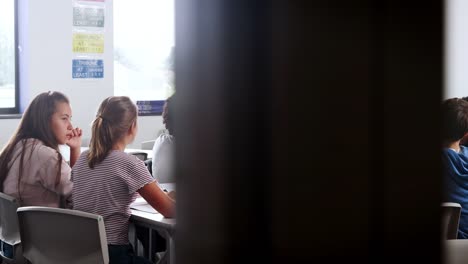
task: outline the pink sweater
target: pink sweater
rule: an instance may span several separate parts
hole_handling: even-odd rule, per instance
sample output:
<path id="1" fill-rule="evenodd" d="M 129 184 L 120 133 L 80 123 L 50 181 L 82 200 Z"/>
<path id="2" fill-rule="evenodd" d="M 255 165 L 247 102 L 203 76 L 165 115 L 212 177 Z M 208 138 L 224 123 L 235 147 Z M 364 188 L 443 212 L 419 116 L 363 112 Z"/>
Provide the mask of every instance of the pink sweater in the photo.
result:
<path id="1" fill-rule="evenodd" d="M 22 201 L 22 206 L 36 206 L 59 207 L 65 207 L 65 202 L 70 200 L 73 186 L 71 179 L 71 167 L 62 159 L 60 184 L 55 184 L 58 166 L 58 154 L 55 150 L 44 145 L 41 141 L 34 139 L 28 139 L 24 150 L 21 141 L 16 145 L 12 157 L 14 158 L 10 162 L 11 168 L 4 182 L 3 192 L 8 195 L 19 198 L 18 191 L 18 179 L 20 159 L 18 155 L 20 151 L 26 151 L 24 156 L 22 176 L 20 186 L 20 190 Z M 37 142 L 31 156 L 30 155 L 32 146 L 34 141 Z"/>

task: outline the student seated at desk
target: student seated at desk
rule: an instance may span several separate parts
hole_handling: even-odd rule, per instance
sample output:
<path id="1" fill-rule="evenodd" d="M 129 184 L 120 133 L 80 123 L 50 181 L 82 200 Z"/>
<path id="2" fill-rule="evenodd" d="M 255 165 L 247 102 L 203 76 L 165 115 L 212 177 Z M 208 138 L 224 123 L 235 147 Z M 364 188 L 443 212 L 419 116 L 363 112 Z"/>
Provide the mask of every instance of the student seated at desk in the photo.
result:
<path id="1" fill-rule="evenodd" d="M 59 144 L 67 144 L 71 150 L 71 156 L 70 165 L 73 166 L 80 154 L 81 137 L 82 133 L 81 129 L 73 127 L 71 123 L 72 113 L 68 98 L 60 92 L 45 92 L 36 96 L 28 106 L 15 133 L 0 154 L 0 191 L 6 194 L 17 198 L 22 206 L 69 207 L 67 202 L 71 195 L 73 184 L 70 179 L 71 175 L 71 169 L 62 156 L 59 150 Z"/>
<path id="2" fill-rule="evenodd" d="M 444 187 L 444 198 L 443 202 L 450 202 L 459 203 L 462 208 L 460 219 L 458 234 L 458 239 L 468 239 L 468 147 L 460 145 L 460 140 L 468 135 L 468 102 L 464 100 L 456 98 L 452 98 L 443 102 L 442 107 L 443 131 L 442 129 L 443 143 Z"/>
<path id="3" fill-rule="evenodd" d="M 467 135 L 463 137 L 460 142 L 460 145 L 462 145 L 466 147 L 468 147 L 468 135 Z M 464 96 L 466 97 L 462 97 L 461 99 L 468 102 L 468 96 Z"/>
<path id="4" fill-rule="evenodd" d="M 171 106 L 175 97 L 175 93 L 165 101 L 163 108 L 162 118 L 167 132 L 162 133 L 155 141 L 153 148 L 152 169 L 153 176 L 157 179 L 159 183 L 163 182 L 165 183 L 170 182 L 174 182 L 170 180 L 173 179 L 173 168 L 174 166 L 173 161 L 174 157 L 175 133 L 173 123 L 173 111 Z"/>
<path id="5" fill-rule="evenodd" d="M 109 250 L 110 263 L 152 263 L 145 259 L 134 255 L 133 249 L 129 242 L 128 233 L 129 229 L 130 205 L 138 196 L 137 192 L 153 207 L 160 213 L 166 217 L 175 217 L 175 201 L 160 189 L 142 161 L 136 157 L 124 152 L 126 145 L 133 141 L 137 132 L 137 107 L 127 96 L 114 96 L 106 99 L 101 103 L 92 126 L 92 134 L 89 150 L 83 152 L 72 171 L 72 178 L 74 183 L 73 196 L 73 203 L 74 209 L 101 215 L 104 219 Z"/>
<path id="6" fill-rule="evenodd" d="M 175 184 L 173 174 L 174 146 L 175 142 L 173 120 L 173 108 L 172 106 L 176 95 L 174 94 L 168 98 L 167 98 L 163 106 L 162 118 L 167 132 L 162 133 L 155 141 L 152 151 L 153 152 L 152 159 L 152 174 L 156 179 L 161 188 L 168 193 L 171 198 L 175 199 L 175 190 L 168 187 Z M 152 252 L 161 252 L 166 250 L 166 241 L 158 232 L 154 231 L 152 233 L 152 248 L 148 249 L 149 241 L 148 230 L 138 227 L 136 229 L 137 236 L 142 243 L 145 256 L 149 250 Z"/>

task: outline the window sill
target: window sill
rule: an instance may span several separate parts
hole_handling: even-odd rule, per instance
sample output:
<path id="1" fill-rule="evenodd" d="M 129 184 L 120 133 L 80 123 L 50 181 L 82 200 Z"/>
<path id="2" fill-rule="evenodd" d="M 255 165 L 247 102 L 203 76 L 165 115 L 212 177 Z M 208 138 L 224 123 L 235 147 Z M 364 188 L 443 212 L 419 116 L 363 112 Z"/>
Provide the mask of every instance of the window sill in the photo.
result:
<path id="1" fill-rule="evenodd" d="M 22 114 L 0 114 L 0 119 L 20 119 L 22 118 Z"/>

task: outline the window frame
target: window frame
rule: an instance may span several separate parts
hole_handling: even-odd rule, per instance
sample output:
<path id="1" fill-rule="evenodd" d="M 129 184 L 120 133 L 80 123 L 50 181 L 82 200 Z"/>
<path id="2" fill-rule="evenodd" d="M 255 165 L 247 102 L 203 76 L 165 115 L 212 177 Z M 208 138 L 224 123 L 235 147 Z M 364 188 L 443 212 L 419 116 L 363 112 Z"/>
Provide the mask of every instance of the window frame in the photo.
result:
<path id="1" fill-rule="evenodd" d="M 13 107 L 0 107 L 0 115 L 17 114 L 19 114 L 19 108 L 20 110 L 19 103 L 19 90 L 20 92 L 19 85 L 20 84 L 19 77 L 19 65 L 18 42 L 18 8 L 18 1 L 14 0 L 14 43 L 15 73 L 15 106 Z"/>

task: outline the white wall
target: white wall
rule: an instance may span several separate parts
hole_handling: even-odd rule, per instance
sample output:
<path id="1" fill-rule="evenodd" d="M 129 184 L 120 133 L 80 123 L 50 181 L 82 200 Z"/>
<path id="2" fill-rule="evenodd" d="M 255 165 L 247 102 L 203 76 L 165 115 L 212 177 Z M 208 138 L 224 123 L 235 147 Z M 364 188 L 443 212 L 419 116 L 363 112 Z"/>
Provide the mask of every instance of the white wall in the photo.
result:
<path id="1" fill-rule="evenodd" d="M 461 97 L 468 96 L 468 1 L 464 0 L 446 0 L 445 27 L 445 85 L 444 98 Z"/>
<path id="2" fill-rule="evenodd" d="M 104 61 L 104 79 L 71 79 L 71 64 L 74 57 L 72 50 L 72 0 L 19 0 L 20 14 L 23 18 L 24 25 L 20 29 L 20 59 L 22 68 L 20 72 L 21 88 L 24 92 L 26 104 L 38 93 L 51 90 L 61 91 L 68 96 L 71 102 L 73 113 L 73 124 L 83 129 L 84 138 L 89 138 L 91 134 L 90 127 L 96 111 L 101 101 L 107 97 L 113 95 L 113 37 L 112 0 L 105 0 L 106 7 L 104 53 L 102 57 Z M 159 129 L 163 128 L 161 116 L 139 117 L 139 132 L 131 148 L 139 148 L 141 141 L 154 139 Z M 0 119 L 0 126 L 3 130 L 0 134 L 0 145 L 3 146 L 7 142 L 19 123 L 19 119 Z"/>

